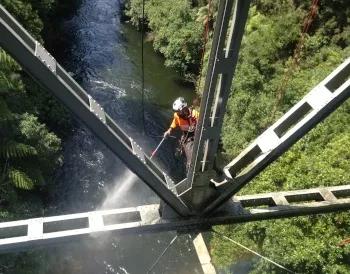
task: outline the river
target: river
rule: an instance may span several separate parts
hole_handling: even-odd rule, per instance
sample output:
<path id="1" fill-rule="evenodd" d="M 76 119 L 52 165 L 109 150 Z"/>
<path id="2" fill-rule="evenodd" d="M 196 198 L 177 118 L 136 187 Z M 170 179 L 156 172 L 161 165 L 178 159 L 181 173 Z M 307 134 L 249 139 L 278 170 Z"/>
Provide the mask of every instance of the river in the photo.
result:
<path id="1" fill-rule="evenodd" d="M 53 53 L 75 79 L 102 105 L 107 113 L 133 138 L 147 151 L 151 151 L 161 139 L 160 137 L 168 127 L 171 119 L 171 106 L 174 99 L 180 95 L 191 101 L 194 95 L 193 88 L 183 84 L 183 80 L 172 70 L 164 67 L 162 57 L 153 52 L 151 43 L 145 43 L 145 102 L 144 106 L 145 124 L 141 123 L 143 115 L 141 100 L 141 43 L 140 34 L 129 25 L 120 23 L 121 6 L 118 0 L 83 0 L 79 8 L 72 17 L 64 19 L 57 27 L 57 44 Z M 159 202 L 159 198 L 115 156 L 84 126 L 77 121 L 77 126 L 72 135 L 64 144 L 64 165 L 57 173 L 55 186 L 46 215 L 75 213 L 105 208 L 114 208 L 147 204 Z M 145 273 L 168 244 L 174 238 L 175 232 L 116 237 L 109 235 L 94 239 L 69 243 L 41 249 L 40 273 L 82 273 L 86 274 L 113 273 Z M 179 236 L 173 245 L 150 273 L 203 273 L 189 235 L 185 234 Z M 170 138 L 161 149 L 155 159 L 161 167 L 178 180 L 183 176 L 182 162 L 172 157 L 176 143 L 176 139 Z"/>

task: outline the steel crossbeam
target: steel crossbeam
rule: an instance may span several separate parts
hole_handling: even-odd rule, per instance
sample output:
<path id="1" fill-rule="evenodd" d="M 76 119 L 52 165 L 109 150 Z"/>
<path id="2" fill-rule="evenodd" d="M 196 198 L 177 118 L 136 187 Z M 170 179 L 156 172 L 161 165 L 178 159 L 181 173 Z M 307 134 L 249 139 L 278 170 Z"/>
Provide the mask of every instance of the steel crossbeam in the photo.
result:
<path id="1" fill-rule="evenodd" d="M 199 121 L 197 126 L 193 150 L 193 155 L 190 168 L 186 179 L 176 186 L 180 195 L 191 189 L 192 195 L 196 195 L 196 190 L 197 184 L 201 188 L 209 186 L 210 181 L 201 182 L 195 181 L 195 177 L 198 172 L 203 172 L 205 169 L 212 168 L 220 137 L 221 130 L 226 109 L 226 104 L 230 91 L 233 76 L 238 58 L 238 54 L 248 14 L 250 4 L 250 0 L 221 0 L 219 4 L 212 45 L 201 105 Z"/>
<path id="2" fill-rule="evenodd" d="M 267 166 L 293 145 L 297 141 L 332 112 L 349 97 L 350 92 L 349 83 L 350 67 L 348 59 L 333 72 L 272 126 L 259 137 L 235 159 L 224 168 L 224 175 L 218 183 L 215 179 L 208 180 L 209 173 L 202 173 L 207 169 L 213 166 L 220 136 L 221 129 L 232 80 L 237 61 L 239 49 L 249 8 L 250 1 L 238 0 L 222 0 L 219 5 L 218 16 L 214 33 L 213 43 L 211 52 L 201 106 L 199 122 L 197 126 L 191 165 L 187 178 L 176 185 L 177 192 L 200 214 L 209 214 L 235 194 Z M 211 188 L 210 181 L 215 184 L 215 189 Z"/>
<path id="3" fill-rule="evenodd" d="M 247 222 L 259 220 L 281 218 L 338 211 L 350 209 L 350 185 L 328 187 L 251 195 L 233 197 L 227 204 L 208 217 L 194 217 L 187 219 L 178 217 L 170 219 L 161 219 L 158 212 L 158 204 L 110 210 L 98 211 L 49 217 L 37 218 L 25 220 L 0 223 L 0 252 L 6 252 L 23 250 L 37 246 L 84 238 L 95 237 L 101 233 L 112 232 L 116 235 L 131 233 L 155 232 L 176 230 L 182 232 L 203 231 L 209 229 L 212 225 Z"/>
<path id="4" fill-rule="evenodd" d="M 204 214 L 211 212 L 223 203 L 229 199 L 264 169 L 319 123 L 350 97 L 350 58 L 348 58 L 327 77 L 314 88 L 302 99 L 275 123 L 264 132 L 255 140 L 239 155 L 230 163 L 224 167 L 224 172 L 225 176 L 218 182 L 211 180 L 221 194 L 210 204 L 204 209 Z"/>
<path id="5" fill-rule="evenodd" d="M 0 5 L 0 46 L 8 52 L 38 83 L 51 92 L 69 109 L 95 133 L 120 159 L 172 208 L 179 214 L 184 216 L 190 214 L 190 210 L 177 195 L 176 189 L 168 186 L 169 178 L 164 172 L 159 169 L 134 141 L 104 112 L 103 108 L 76 83 L 73 79 L 39 43 L 33 39 L 29 33 Z"/>
<path id="6" fill-rule="evenodd" d="M 51 217 L 47 217 L 4 223 L 0 223 L 0 251 L 12 248 L 22 248 L 34 245 L 52 243 L 63 240 L 109 231 L 120 233 L 169 230 L 184 231 L 188 230 L 205 229 L 213 225 L 302 215 L 341 210 L 350 208 L 350 186 L 346 186 L 232 197 L 246 184 L 334 110 L 350 96 L 350 59 L 348 59 L 280 119 L 260 136 L 235 159 L 224 168 L 224 177 L 219 180 L 205 178 L 199 182 L 194 181 L 195 175 L 213 165 L 231 83 L 250 2 L 246 0 L 222 0 L 219 7 L 218 16 L 209 66 L 201 108 L 190 171 L 185 181 L 175 184 L 165 173 L 161 171 L 132 139 L 108 116 L 100 105 L 80 87 L 44 48 L 28 34 L 0 4 L 0 46 L 15 58 L 30 75 L 59 99 L 81 120 L 137 175 L 146 183 L 171 207 L 180 215 L 188 219 L 177 216 L 172 219 L 160 219 L 157 205 L 152 205 L 107 211 L 101 211 Z M 188 217 L 195 214 L 178 196 L 188 193 L 191 199 L 185 199 L 192 208 L 194 199 L 202 200 L 200 216 Z M 214 191 L 216 195 L 207 194 Z"/>

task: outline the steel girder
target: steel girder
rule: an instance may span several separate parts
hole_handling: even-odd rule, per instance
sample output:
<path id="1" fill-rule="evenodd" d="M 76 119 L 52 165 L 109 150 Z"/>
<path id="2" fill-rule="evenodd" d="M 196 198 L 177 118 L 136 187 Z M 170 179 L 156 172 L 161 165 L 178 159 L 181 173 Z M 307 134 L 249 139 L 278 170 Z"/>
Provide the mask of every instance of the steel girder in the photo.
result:
<path id="1" fill-rule="evenodd" d="M 160 219 L 158 205 L 147 205 L 135 207 L 73 214 L 0 223 L 0 252 L 6 252 L 23 250 L 38 246 L 70 241 L 74 239 L 93 238 L 104 232 L 112 232 L 116 235 L 124 234 L 167 231 L 176 230 L 181 233 L 208 230 L 212 225 L 239 223 L 268 219 L 272 219 L 346 210 L 350 209 L 350 185 L 329 187 L 252 195 L 240 196 L 235 196 L 227 204 L 208 217 L 194 217 L 187 219 L 178 217 L 170 219 Z"/>
<path id="2" fill-rule="evenodd" d="M 203 214 L 207 214 L 213 211 L 230 198 L 248 183 L 266 167 L 274 161 L 292 146 L 296 142 L 300 139 L 350 97 L 350 58 L 348 58 L 328 76 L 315 87 L 284 115 L 257 138 L 241 153 L 231 162 L 224 168 L 224 177 L 218 182 L 212 179 L 211 182 L 215 185 L 217 190 L 221 194 L 212 202 L 207 204 L 206 208 L 203 210 Z"/>
<path id="3" fill-rule="evenodd" d="M 247 18 L 250 5 L 250 0 L 221 0 L 219 4 L 208 67 L 200 110 L 200 114 L 199 121 L 197 126 L 190 169 L 187 175 L 187 178 L 177 185 L 177 190 L 180 195 L 190 190 L 192 195 L 196 195 L 196 187 L 202 188 L 209 187 L 210 181 L 195 181 L 196 174 L 212 167 L 217 150 L 227 102 L 229 95 L 232 81 L 238 58 L 238 54 Z"/>
<path id="4" fill-rule="evenodd" d="M 176 217 L 162 220 L 159 215 L 158 205 L 149 205 L 132 208 L 99 211 L 0 223 L 0 252 L 6 252 L 10 250 L 20 250 L 34 246 L 85 237 L 109 231 L 117 233 L 154 232 L 172 230 L 184 231 L 204 230 L 213 225 L 304 215 L 350 209 L 350 185 L 344 186 L 231 197 L 254 177 L 348 98 L 350 94 L 350 58 L 308 94 L 294 107 L 260 136 L 234 160 L 224 168 L 225 177 L 220 181 L 211 180 L 220 195 L 212 202 L 207 204 L 203 212 L 207 217 L 198 216 L 189 218 Z M 237 61 L 238 52 L 249 7 L 249 1 L 240 0 L 234 1 L 224 0 L 220 2 L 219 15 L 206 83 L 206 90 L 211 90 L 203 96 L 199 129 L 200 135 L 196 134 L 194 156 L 191 169 L 186 180 L 177 185 L 153 163 L 143 152 L 141 148 L 118 127 L 98 103 L 81 88 L 43 47 L 28 34 L 4 8 L 0 5 L 0 45 L 16 59 L 33 78 L 53 93 L 78 117 L 115 153 L 125 162 L 127 166 L 143 180 L 181 216 L 191 215 L 189 208 L 178 198 L 177 190 L 183 193 L 191 189 L 195 173 L 212 164 L 216 151 L 231 80 Z M 230 34 L 226 40 L 232 8 L 235 4 Z M 203 186 L 209 188 L 209 180 Z M 218 208 L 225 202 L 225 206 Z"/>
<path id="5" fill-rule="evenodd" d="M 222 124 L 234 72 L 237 63 L 238 53 L 249 8 L 250 1 L 238 0 L 222 0 L 219 5 L 218 16 L 214 33 L 213 42 L 201 105 L 199 122 L 197 126 L 191 165 L 187 178 L 176 185 L 178 193 L 191 203 L 197 210 L 199 214 L 209 214 L 235 194 L 266 167 L 292 146 L 296 142 L 332 112 L 350 96 L 350 58 L 336 69 L 324 80 L 307 94 L 304 98 L 262 134 L 246 149 L 224 168 L 224 175 L 218 183 L 215 179 L 198 178 L 207 168 L 212 167 L 217 150 Z M 215 190 L 211 187 L 215 185 Z"/>
<path id="6" fill-rule="evenodd" d="M 159 169 L 134 141 L 106 114 L 101 106 L 78 85 L 73 79 L 39 43 L 33 39 L 31 35 L 0 5 L 0 46 L 6 50 L 26 71 L 30 75 L 42 86 L 52 93 L 69 109 L 82 121 L 91 129 L 93 133 L 101 139 L 128 167 L 132 171 L 137 175 L 161 198 L 180 215 L 185 216 L 190 214 L 190 210 L 177 195 L 174 183 L 169 176 Z"/>

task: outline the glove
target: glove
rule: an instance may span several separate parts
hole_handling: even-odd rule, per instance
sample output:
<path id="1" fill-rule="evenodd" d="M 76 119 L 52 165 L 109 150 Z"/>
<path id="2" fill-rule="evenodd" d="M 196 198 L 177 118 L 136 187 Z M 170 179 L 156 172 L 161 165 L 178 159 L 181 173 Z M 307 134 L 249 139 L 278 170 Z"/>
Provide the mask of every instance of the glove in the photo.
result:
<path id="1" fill-rule="evenodd" d="M 170 127 L 164 134 L 164 138 L 168 138 L 166 137 L 170 136 L 171 131 Z"/>

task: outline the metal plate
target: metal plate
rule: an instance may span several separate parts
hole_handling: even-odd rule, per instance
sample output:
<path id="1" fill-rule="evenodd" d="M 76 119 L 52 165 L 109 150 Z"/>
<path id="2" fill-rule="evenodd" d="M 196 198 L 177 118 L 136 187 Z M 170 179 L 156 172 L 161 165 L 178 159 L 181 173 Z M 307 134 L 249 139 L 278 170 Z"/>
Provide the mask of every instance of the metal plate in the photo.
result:
<path id="1" fill-rule="evenodd" d="M 46 49 L 40 45 L 40 43 L 36 41 L 35 56 L 37 56 L 52 72 L 56 73 L 56 61 Z"/>
<path id="2" fill-rule="evenodd" d="M 89 95 L 90 111 L 94 113 L 105 125 L 106 123 L 106 119 L 104 109 Z"/>
<path id="3" fill-rule="evenodd" d="M 165 180 L 167 184 L 167 186 L 174 194 L 178 195 L 177 190 L 175 184 L 175 182 L 165 173 L 163 173 Z"/>
<path id="4" fill-rule="evenodd" d="M 136 155 L 145 165 L 146 163 L 143 150 L 142 149 L 134 140 L 130 138 L 131 143 L 134 155 Z"/>

